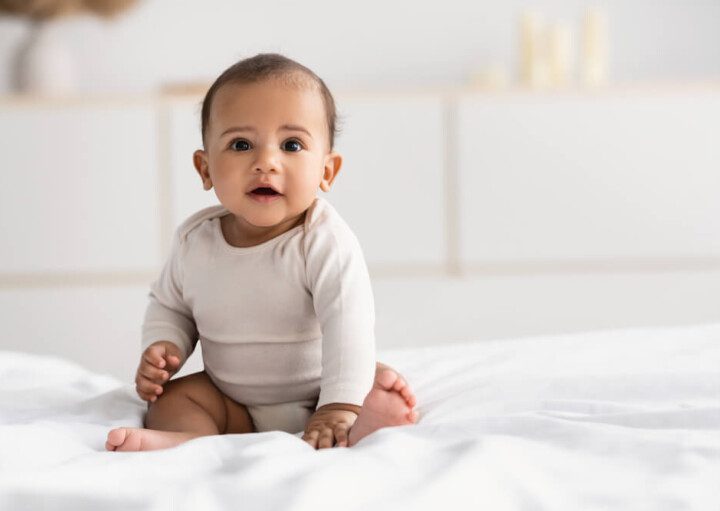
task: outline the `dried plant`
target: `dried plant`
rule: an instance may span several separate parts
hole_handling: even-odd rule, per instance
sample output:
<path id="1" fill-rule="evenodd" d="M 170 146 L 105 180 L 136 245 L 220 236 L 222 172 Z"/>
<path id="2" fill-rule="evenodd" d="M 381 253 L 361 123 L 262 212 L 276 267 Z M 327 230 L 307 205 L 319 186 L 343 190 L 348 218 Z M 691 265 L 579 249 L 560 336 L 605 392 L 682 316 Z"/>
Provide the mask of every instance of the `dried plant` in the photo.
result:
<path id="1" fill-rule="evenodd" d="M 0 0 L 0 12 L 25 16 L 37 21 L 45 20 L 76 13 L 90 13 L 105 17 L 111 17 L 133 6 L 138 0 Z"/>

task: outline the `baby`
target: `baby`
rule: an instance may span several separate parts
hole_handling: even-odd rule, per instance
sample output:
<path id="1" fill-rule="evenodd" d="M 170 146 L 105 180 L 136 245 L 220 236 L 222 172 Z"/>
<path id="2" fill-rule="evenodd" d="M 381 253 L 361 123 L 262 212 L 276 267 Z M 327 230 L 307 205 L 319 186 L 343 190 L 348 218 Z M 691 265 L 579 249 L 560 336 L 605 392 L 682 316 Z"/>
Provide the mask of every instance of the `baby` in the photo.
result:
<path id="1" fill-rule="evenodd" d="M 142 331 L 143 352 L 135 379 L 138 395 L 149 404 L 144 428 L 118 428 L 108 432 L 106 448 L 115 452 L 169 448 L 199 436 L 280 430 L 296 434 L 315 448 L 352 445 L 379 428 L 416 423 L 415 396 L 399 373 L 375 361 L 373 297 L 368 273 L 358 241 L 336 210 L 316 193 L 318 189 L 328 192 L 340 169 L 343 158 L 334 150 L 335 102 L 324 82 L 311 70 L 278 54 L 261 54 L 232 65 L 210 87 L 201 106 L 203 150 L 197 150 L 192 157 L 206 191 L 213 188 L 221 204 L 201 210 L 184 221 L 174 234 L 171 253 L 158 279 L 152 285 Z M 204 371 L 170 381 L 194 350 L 198 338 L 202 343 Z"/>

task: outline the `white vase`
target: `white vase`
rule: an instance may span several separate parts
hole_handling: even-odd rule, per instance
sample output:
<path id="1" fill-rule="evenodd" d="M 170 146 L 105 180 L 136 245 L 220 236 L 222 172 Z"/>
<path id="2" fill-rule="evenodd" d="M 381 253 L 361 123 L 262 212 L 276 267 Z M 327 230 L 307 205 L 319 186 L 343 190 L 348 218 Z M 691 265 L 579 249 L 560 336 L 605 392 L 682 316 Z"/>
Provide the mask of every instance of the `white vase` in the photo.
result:
<path id="1" fill-rule="evenodd" d="M 27 40 L 19 48 L 15 65 L 16 91 L 23 93 L 45 95 L 63 95 L 76 92 L 77 88 L 77 82 L 73 57 L 63 40 L 54 23 L 50 21 L 33 22 Z"/>

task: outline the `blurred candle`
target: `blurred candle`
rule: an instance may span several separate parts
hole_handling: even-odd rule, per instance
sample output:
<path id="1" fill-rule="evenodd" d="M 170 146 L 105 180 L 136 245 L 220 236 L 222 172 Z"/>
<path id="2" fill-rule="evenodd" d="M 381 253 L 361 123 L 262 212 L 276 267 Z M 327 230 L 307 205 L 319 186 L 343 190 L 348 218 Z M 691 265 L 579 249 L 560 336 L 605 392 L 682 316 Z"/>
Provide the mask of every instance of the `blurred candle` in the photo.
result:
<path id="1" fill-rule="evenodd" d="M 527 10 L 521 15 L 520 34 L 520 75 L 521 83 L 532 87 L 543 86 L 547 81 L 547 65 L 545 48 L 543 42 L 543 20 L 536 14 Z"/>
<path id="2" fill-rule="evenodd" d="M 582 74 L 583 82 L 589 86 L 598 86 L 604 84 L 607 79 L 608 57 L 608 44 L 607 23 L 606 16 L 600 11 L 596 9 L 591 9 L 586 12 L 583 25 L 583 70 Z"/>
<path id="3" fill-rule="evenodd" d="M 553 86 L 560 87 L 568 86 L 570 79 L 572 48 L 572 42 L 571 31 L 568 25 L 564 23 L 556 23 L 550 29 L 548 33 L 548 68 L 550 81 Z"/>

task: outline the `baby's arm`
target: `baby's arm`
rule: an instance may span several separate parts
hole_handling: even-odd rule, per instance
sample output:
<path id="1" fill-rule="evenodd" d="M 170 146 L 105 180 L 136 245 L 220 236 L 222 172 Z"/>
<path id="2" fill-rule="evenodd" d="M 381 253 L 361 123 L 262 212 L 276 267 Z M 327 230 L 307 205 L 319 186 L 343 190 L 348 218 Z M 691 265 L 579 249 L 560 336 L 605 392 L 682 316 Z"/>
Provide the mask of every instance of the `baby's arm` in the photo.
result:
<path id="1" fill-rule="evenodd" d="M 374 305 L 369 275 L 358 240 L 345 224 L 329 220 L 321 229 L 311 230 L 307 239 L 306 265 L 309 289 L 313 297 L 313 305 L 322 330 L 322 367 L 318 408 L 306 424 L 304 439 L 317 448 L 347 445 L 347 432 L 354 422 L 364 399 L 372 387 L 375 373 L 374 316 Z"/>
<path id="2" fill-rule="evenodd" d="M 158 279 L 151 284 L 150 298 L 143 323 L 141 344 L 143 352 L 136 376 L 136 389 L 141 398 L 153 403 L 162 392 L 162 387 L 182 366 L 193 351 L 198 338 L 198 333 L 190 308 L 183 298 L 183 280 L 184 274 L 182 260 L 184 246 L 180 236 L 182 226 L 175 232 L 170 255 Z"/>

